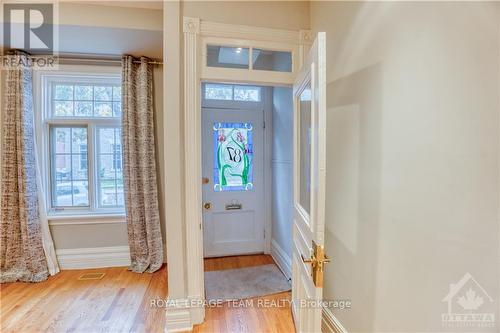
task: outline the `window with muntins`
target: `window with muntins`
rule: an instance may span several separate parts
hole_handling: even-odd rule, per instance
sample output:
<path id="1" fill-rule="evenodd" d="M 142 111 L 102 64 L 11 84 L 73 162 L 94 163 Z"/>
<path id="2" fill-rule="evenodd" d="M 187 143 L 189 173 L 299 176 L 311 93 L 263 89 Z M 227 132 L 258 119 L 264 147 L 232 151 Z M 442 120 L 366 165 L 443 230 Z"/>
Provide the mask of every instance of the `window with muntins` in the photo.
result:
<path id="1" fill-rule="evenodd" d="M 122 111 L 121 92 L 121 80 L 119 75 L 80 74 L 79 75 L 59 73 L 43 75 L 40 88 L 43 93 L 43 103 L 42 136 L 48 147 L 45 156 L 49 156 L 45 163 L 49 212 L 71 211 L 80 213 L 107 212 L 124 212 L 124 197 L 122 159 L 121 115 Z"/>
<path id="2" fill-rule="evenodd" d="M 238 101 L 239 102 L 261 102 L 261 88 L 257 86 L 237 85 L 226 84 L 212 83 L 206 83 L 204 86 L 204 96 L 206 100 Z"/>

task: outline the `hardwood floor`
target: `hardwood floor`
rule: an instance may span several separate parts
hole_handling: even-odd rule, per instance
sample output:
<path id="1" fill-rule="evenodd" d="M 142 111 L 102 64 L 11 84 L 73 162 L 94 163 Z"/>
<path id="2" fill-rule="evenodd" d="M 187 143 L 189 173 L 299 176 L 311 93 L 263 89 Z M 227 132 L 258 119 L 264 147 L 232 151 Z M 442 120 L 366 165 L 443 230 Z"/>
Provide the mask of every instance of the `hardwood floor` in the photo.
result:
<path id="1" fill-rule="evenodd" d="M 64 271 L 43 282 L 34 284 L 21 283 L 1 284 L 1 332 L 146 332 L 163 332 L 165 317 L 163 308 L 150 308 L 150 299 L 157 298 L 165 298 L 167 292 L 166 271 L 165 267 L 153 274 L 136 274 L 129 271 L 125 267 L 101 269 Z M 100 280 L 77 280 L 80 275 L 88 272 L 106 272 L 104 278 Z"/>
<path id="2" fill-rule="evenodd" d="M 249 332 L 253 333 L 262 332 L 269 332 L 290 333 L 295 332 L 295 328 L 292 317 L 291 310 L 287 303 L 291 298 L 291 292 L 286 292 L 258 298 L 251 300 L 254 305 L 258 304 L 258 299 L 262 299 L 261 304 L 280 304 L 280 301 L 285 301 L 285 306 L 281 307 L 239 307 L 227 302 L 222 308 L 208 308 L 206 311 L 205 322 L 194 327 L 193 332 Z M 205 271 L 239 268 L 270 264 L 275 262 L 270 255 L 252 255 L 250 256 L 240 256 L 205 259 L 204 263 Z"/>
<path id="3" fill-rule="evenodd" d="M 166 299 L 167 293 L 166 267 L 152 274 L 138 274 L 130 272 L 124 267 L 99 269 L 64 271 L 40 283 L 31 284 L 18 282 L 0 285 L 0 329 L 1 333 L 12 332 L 21 333 L 36 332 L 149 332 L 164 332 L 165 308 L 151 306 L 151 299 Z M 205 322 L 194 327 L 194 332 L 294 332 L 294 327 L 289 306 L 268 308 L 258 307 L 243 308 L 226 304 L 218 308 L 207 308 Z M 237 268 L 273 263 L 272 257 L 266 255 L 254 255 L 205 259 L 205 270 L 213 270 Z M 82 273 L 103 272 L 107 274 L 100 280 L 77 280 Z M 290 292 L 259 298 L 269 302 L 277 302 L 290 299 Z"/>

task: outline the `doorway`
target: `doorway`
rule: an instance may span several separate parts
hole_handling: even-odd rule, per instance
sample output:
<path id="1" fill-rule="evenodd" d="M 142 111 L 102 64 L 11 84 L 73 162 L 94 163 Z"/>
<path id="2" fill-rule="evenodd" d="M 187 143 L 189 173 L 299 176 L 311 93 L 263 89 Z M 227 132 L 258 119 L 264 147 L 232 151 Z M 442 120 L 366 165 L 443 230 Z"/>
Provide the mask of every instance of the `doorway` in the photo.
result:
<path id="1" fill-rule="evenodd" d="M 206 83 L 202 85 L 202 168 L 203 180 L 202 185 L 203 209 L 204 257 L 215 257 L 259 253 L 263 253 L 265 249 L 264 242 L 265 227 L 264 174 L 265 153 L 264 140 L 264 88 L 255 86 Z"/>
<path id="2" fill-rule="evenodd" d="M 211 300 L 238 299 L 290 291 L 290 283 L 292 212 L 292 178 L 293 104 L 291 88 L 227 83 L 204 82 L 201 86 L 202 195 L 203 207 L 203 244 L 205 263 L 205 279 L 206 297 Z M 263 279 L 264 283 L 253 283 L 257 279 Z"/>
<path id="3" fill-rule="evenodd" d="M 179 237 L 167 243 L 169 256 L 169 270 L 175 273 L 169 275 L 169 284 L 176 292 L 175 297 L 182 298 L 182 302 L 190 303 L 193 299 L 204 303 L 206 299 L 206 284 L 204 280 L 204 251 L 203 232 L 202 159 L 202 150 L 201 87 L 204 82 L 245 82 L 257 85 L 288 87 L 292 86 L 311 45 L 312 36 L 309 30 L 291 31 L 210 22 L 194 17 L 183 17 L 184 45 L 184 110 L 183 114 L 184 136 L 184 152 L 183 156 L 184 174 L 184 213 L 182 219 L 172 221 L 171 229 L 185 234 L 185 238 Z M 167 314 L 167 325 L 171 328 L 188 330 L 192 325 L 203 322 L 206 312 L 204 307 L 192 306 L 187 307 L 180 303 L 168 307 Z M 219 57 L 217 62 L 209 61 L 214 46 L 221 50 L 248 55 L 248 57 L 229 58 Z M 260 55 L 271 58 L 275 58 L 278 62 L 269 62 L 270 66 L 264 67 L 257 65 Z M 273 243 L 269 244 L 266 229 L 265 252 L 273 252 Z M 282 67 L 273 65 L 282 63 L 281 56 L 291 61 L 291 66 Z M 266 203 L 273 199 L 268 196 L 270 190 L 264 193 Z M 293 140 L 288 140 L 288 145 L 293 147 Z M 292 236 L 287 239 L 292 244 Z M 270 180 L 265 182 L 266 185 L 271 184 Z"/>

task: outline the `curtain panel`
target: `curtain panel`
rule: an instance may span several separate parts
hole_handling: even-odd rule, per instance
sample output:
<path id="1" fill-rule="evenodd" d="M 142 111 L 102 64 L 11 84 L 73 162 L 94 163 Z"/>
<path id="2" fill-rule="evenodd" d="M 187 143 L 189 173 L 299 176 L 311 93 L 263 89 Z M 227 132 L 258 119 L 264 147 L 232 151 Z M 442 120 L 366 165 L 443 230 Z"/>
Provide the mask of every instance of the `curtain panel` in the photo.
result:
<path id="1" fill-rule="evenodd" d="M 32 72 L 30 68 L 19 67 L 5 70 L 5 86 L 2 131 L 1 203 L 0 240 L 0 283 L 18 281 L 37 282 L 47 279 L 49 274 L 42 236 L 44 234 L 40 219 L 39 194 L 37 180 L 37 174 L 32 87 Z M 26 63 L 28 55 L 17 50 L 9 56 Z"/>
<path id="2" fill-rule="evenodd" d="M 154 125 L 153 90 L 153 69 L 147 57 L 141 57 L 139 63 L 135 63 L 133 57 L 125 55 L 122 59 L 122 118 L 123 164 L 126 216 L 131 262 L 130 270 L 140 273 L 145 272 L 153 272 L 159 269 L 163 262 L 163 246 L 160 228 L 156 171 Z"/>

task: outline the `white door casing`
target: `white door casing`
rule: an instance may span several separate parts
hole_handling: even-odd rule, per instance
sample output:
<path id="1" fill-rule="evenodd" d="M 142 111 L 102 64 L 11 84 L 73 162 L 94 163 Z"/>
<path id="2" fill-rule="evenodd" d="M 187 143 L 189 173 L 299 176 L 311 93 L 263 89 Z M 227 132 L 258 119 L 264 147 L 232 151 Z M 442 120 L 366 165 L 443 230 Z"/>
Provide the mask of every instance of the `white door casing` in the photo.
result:
<path id="1" fill-rule="evenodd" d="M 319 32 L 297 76 L 294 86 L 294 190 L 293 201 L 294 205 L 292 277 L 292 295 L 293 303 L 292 310 L 297 332 L 320 332 L 322 308 L 316 305 L 322 300 L 322 287 L 315 286 L 312 277 L 312 269 L 310 264 L 304 262 L 303 258 L 310 258 L 313 253 L 313 243 L 324 247 L 325 199 L 326 135 L 326 51 L 325 32 Z"/>
<path id="2" fill-rule="evenodd" d="M 204 56 L 203 42 L 211 36 L 222 40 L 237 40 L 239 44 L 251 47 L 259 47 L 261 41 L 265 41 L 272 50 L 275 44 L 286 44 L 288 49 L 293 52 L 293 71 L 295 75 L 309 48 L 312 38 L 309 30 L 296 31 L 237 25 L 206 21 L 195 17 L 183 17 L 182 25 L 183 37 L 183 106 L 183 147 L 183 162 L 184 168 L 182 178 L 183 214 L 177 218 L 171 219 L 167 227 L 171 238 L 167 243 L 169 282 L 169 298 L 178 300 L 168 306 L 166 313 L 166 330 L 171 331 L 185 331 L 191 329 L 193 325 L 203 322 L 205 313 L 204 308 L 199 306 L 191 306 L 191 300 L 204 300 L 203 232 L 201 228 L 202 218 L 202 190 L 200 183 L 202 178 L 201 109 L 201 85 L 203 81 L 242 82 L 263 85 L 293 85 L 293 76 L 276 78 L 268 75 L 268 71 L 255 71 L 250 75 L 251 71 L 237 70 L 229 77 L 223 73 L 228 72 L 221 68 L 217 73 L 203 71 Z M 174 18 L 174 24 L 178 8 L 174 8 L 167 14 Z M 170 55 L 175 59 L 175 51 Z"/>
<path id="3" fill-rule="evenodd" d="M 262 109 L 252 110 L 220 109 L 202 108 L 202 155 L 203 165 L 202 169 L 204 182 L 203 187 L 203 200 L 204 204 L 203 215 L 204 247 L 204 257 L 210 257 L 234 255 L 264 252 L 264 160 L 263 133 L 264 113 Z M 221 190 L 220 182 L 216 183 L 215 172 L 219 178 L 219 168 L 216 168 L 219 143 L 214 142 L 214 132 L 218 134 L 217 126 L 225 126 L 222 124 L 245 124 L 249 126 L 241 138 L 247 142 L 250 132 L 252 140 L 251 144 L 252 156 L 250 162 L 251 166 L 251 188 L 228 191 Z M 245 154 L 235 144 L 226 147 L 223 143 L 228 142 L 232 139 L 223 137 L 221 156 L 233 158 L 238 161 L 238 167 L 242 164 L 241 154 Z M 237 141 L 242 132 L 238 130 L 234 130 L 233 135 Z M 224 172 L 229 178 L 231 173 L 230 169 Z M 237 182 L 239 177 L 234 178 Z"/>

